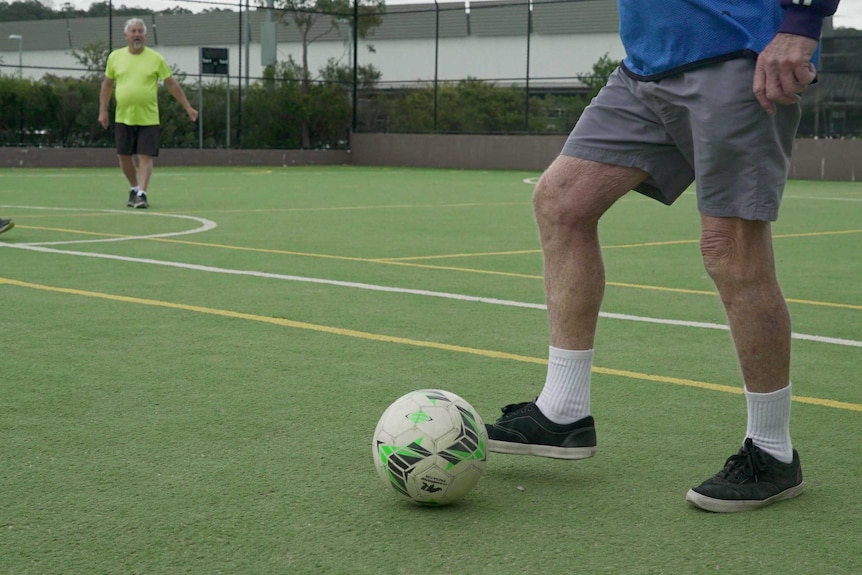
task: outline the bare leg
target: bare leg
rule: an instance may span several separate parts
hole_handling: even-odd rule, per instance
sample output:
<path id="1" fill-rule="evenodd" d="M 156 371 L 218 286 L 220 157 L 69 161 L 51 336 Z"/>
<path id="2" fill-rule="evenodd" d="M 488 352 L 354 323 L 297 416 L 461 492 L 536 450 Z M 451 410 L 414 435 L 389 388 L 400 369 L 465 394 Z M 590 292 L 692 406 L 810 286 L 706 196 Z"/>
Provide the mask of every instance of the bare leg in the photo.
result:
<path id="1" fill-rule="evenodd" d="M 705 267 L 717 288 L 726 311 L 746 390 L 757 393 L 766 393 L 780 390 L 790 383 L 791 324 L 788 310 L 776 276 L 771 236 L 770 222 L 749 221 L 736 218 L 719 218 L 703 216 L 701 246 Z"/>
<path id="2" fill-rule="evenodd" d="M 550 343 L 545 384 L 535 401 L 505 406 L 501 419 L 488 427 L 488 447 L 490 451 L 566 459 L 584 459 L 596 453 L 595 423 L 590 413 L 590 378 L 596 327 L 605 287 L 605 271 L 598 235 L 599 218 L 619 199 L 648 176 L 642 170 L 593 162 L 560 155 L 542 176 L 533 195 L 533 206 L 544 256 L 545 293 L 550 327 Z"/>
<path id="3" fill-rule="evenodd" d="M 141 189 L 147 191 L 149 188 L 149 182 L 152 174 L 153 166 L 153 156 L 139 154 L 136 155 L 137 163 L 137 171 L 138 179 Z"/>
<path id="4" fill-rule="evenodd" d="M 648 176 L 642 170 L 593 162 L 559 155 L 540 180 L 533 195 L 533 205 L 544 255 L 544 275 L 550 334 L 549 358 L 545 384 L 536 401 L 506 406 L 499 421 L 488 427 L 490 451 L 569 459 L 585 459 L 595 454 L 597 445 L 594 422 L 590 412 L 591 366 L 598 315 L 604 293 L 605 275 L 598 234 L 598 223 L 602 215 L 621 197 Z"/>
<path id="5" fill-rule="evenodd" d="M 642 170 L 604 164 L 563 156 L 559 156 L 539 181 L 533 197 L 534 210 L 539 229 L 544 258 L 544 278 L 549 318 L 551 346 L 567 350 L 587 350 L 593 348 L 598 316 L 604 292 L 605 281 L 604 268 L 598 236 L 598 222 L 601 216 L 621 197 L 648 176 Z"/>
<path id="6" fill-rule="evenodd" d="M 136 166 L 131 155 L 118 155 L 119 164 L 123 173 L 130 185 L 130 187 L 134 187 L 138 185 L 138 179 Z"/>
<path id="7" fill-rule="evenodd" d="M 789 313 L 776 278 L 770 222 L 702 216 L 701 249 L 706 269 L 715 283 L 726 311 L 746 390 L 747 414 L 746 438 L 738 454 L 727 459 L 724 468 L 717 474 L 687 492 L 686 500 L 702 509 L 718 512 L 732 512 L 760 508 L 773 502 L 795 497 L 801 493 L 804 485 L 798 456 L 793 448 L 790 433 L 791 391 L 789 376 L 791 331 Z"/>

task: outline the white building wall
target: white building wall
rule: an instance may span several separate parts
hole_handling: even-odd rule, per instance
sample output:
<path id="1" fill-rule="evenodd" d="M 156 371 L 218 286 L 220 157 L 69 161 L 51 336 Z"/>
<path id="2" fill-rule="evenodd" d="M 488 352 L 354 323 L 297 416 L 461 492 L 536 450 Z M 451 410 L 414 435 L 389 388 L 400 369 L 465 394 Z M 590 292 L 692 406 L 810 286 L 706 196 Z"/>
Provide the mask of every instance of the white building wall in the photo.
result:
<path id="1" fill-rule="evenodd" d="M 483 80 L 498 80 L 504 84 L 522 84 L 527 73 L 527 37 L 473 37 L 440 40 L 438 48 L 438 80 L 455 81 L 471 77 Z M 529 72 L 531 81 L 543 84 L 571 84 L 577 75 L 590 73 L 594 63 L 605 54 L 620 60 L 625 55 L 617 34 L 580 34 L 571 36 L 553 35 L 531 35 Z M 388 83 L 430 81 L 434 80 L 435 44 L 433 39 L 359 42 L 359 61 L 361 65 L 372 64 L 382 72 L 382 81 Z M 32 51 L 25 48 L 22 55 L 24 77 L 37 79 L 48 73 L 60 76 L 81 76 L 84 72 L 74 72 L 80 66 L 69 51 Z M 352 64 L 352 47 L 341 42 L 314 42 L 309 47 L 309 66 L 315 72 L 325 65 L 330 57 L 348 66 Z M 173 65 L 189 76 L 196 76 L 199 71 L 199 48 L 155 45 L 156 49 Z M 262 73 L 260 44 L 252 43 L 246 55 L 246 45 L 242 47 L 242 76 L 260 77 Z M 0 54 L 0 71 L 5 75 L 18 75 L 18 50 L 8 50 L 9 43 L 4 42 Z M 230 76 L 240 76 L 240 51 L 236 43 L 209 44 L 209 47 L 228 47 Z M 278 60 L 285 60 L 291 55 L 297 63 L 301 62 L 301 48 L 299 44 L 278 44 Z M 374 46 L 374 52 L 368 51 L 368 45 Z M 561 78 L 554 82 L 547 78 Z"/>

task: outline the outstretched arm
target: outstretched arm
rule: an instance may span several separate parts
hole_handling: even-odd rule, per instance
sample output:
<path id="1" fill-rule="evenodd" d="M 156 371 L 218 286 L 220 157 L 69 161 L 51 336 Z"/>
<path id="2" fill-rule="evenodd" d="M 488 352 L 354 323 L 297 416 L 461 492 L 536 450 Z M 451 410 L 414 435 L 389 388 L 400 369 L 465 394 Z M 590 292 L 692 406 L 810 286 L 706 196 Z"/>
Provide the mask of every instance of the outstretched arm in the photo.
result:
<path id="1" fill-rule="evenodd" d="M 755 73 L 753 90 L 762 107 L 771 115 L 776 111 L 775 104 L 789 105 L 800 101 L 799 95 L 816 78 L 816 69 L 810 61 L 819 43 L 823 19 L 835 13 L 840 0 L 779 0 L 785 11 L 784 21 L 777 34 L 758 57 Z"/>
<path id="2" fill-rule="evenodd" d="M 198 117 L 198 111 L 191 106 L 180 84 L 172 76 L 164 79 L 164 84 L 172 95 L 183 107 L 192 121 L 196 121 Z"/>

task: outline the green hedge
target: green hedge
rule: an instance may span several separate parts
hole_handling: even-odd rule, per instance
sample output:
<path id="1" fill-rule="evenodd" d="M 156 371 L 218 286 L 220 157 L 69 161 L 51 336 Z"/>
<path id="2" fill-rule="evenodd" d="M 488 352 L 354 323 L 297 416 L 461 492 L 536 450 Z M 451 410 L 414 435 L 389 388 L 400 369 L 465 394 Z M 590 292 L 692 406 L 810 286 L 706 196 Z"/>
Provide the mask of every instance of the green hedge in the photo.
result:
<path id="1" fill-rule="evenodd" d="M 225 81 L 200 84 L 177 76 L 191 103 L 202 112 L 202 140 L 198 124 L 189 121 L 186 113 L 165 88 L 159 91 L 162 148 L 230 147 L 288 149 L 345 149 L 352 126 L 352 83 L 342 78 L 305 84 L 293 78 L 271 78 L 240 86 L 235 77 L 228 88 Z M 456 83 L 420 84 L 409 88 L 385 89 L 368 82 L 361 83 L 357 99 L 357 130 L 365 132 L 438 133 L 568 133 L 587 102 L 586 95 L 531 95 L 527 101 L 524 88 L 496 86 L 470 78 Z M 100 80 L 96 75 L 86 79 L 47 76 L 38 81 L 0 75 L 0 146 L 113 147 L 113 130 L 103 130 L 97 121 Z M 226 134 L 230 122 L 230 142 Z"/>

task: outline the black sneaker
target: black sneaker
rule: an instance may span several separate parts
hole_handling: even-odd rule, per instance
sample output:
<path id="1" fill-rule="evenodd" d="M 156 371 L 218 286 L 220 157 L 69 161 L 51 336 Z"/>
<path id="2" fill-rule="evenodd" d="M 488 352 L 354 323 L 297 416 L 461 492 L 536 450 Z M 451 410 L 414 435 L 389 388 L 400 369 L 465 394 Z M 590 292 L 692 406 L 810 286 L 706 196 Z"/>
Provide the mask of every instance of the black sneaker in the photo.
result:
<path id="1" fill-rule="evenodd" d="M 529 455 L 563 459 L 583 459 L 593 456 L 596 451 L 596 437 L 594 420 L 591 415 L 570 424 L 556 424 L 543 415 L 534 401 L 522 403 L 508 405 L 502 408 L 502 415 L 495 423 L 486 425 L 489 438 L 488 451 L 499 453 Z"/>
<path id="2" fill-rule="evenodd" d="M 0 233 L 2 233 L 13 228 L 15 224 L 13 220 L 9 219 L 0 219 Z"/>
<path id="3" fill-rule="evenodd" d="M 137 200 L 137 194 L 136 190 L 132 189 L 130 189 L 128 199 L 126 205 L 128 207 L 134 207 Z"/>
<path id="4" fill-rule="evenodd" d="M 775 502 L 795 497 L 801 494 L 804 485 L 798 452 L 793 449 L 793 461 L 787 464 L 779 461 L 753 444 L 752 438 L 746 438 L 743 446 L 737 454 L 728 458 L 723 469 L 697 487 L 690 489 L 686 496 L 686 500 L 696 507 L 713 512 L 733 512 L 750 510 L 760 508 Z"/>
<path id="5" fill-rule="evenodd" d="M 139 209 L 145 209 L 149 207 L 148 201 L 147 200 L 147 196 L 145 192 L 141 192 L 136 195 L 135 203 L 133 207 Z"/>

